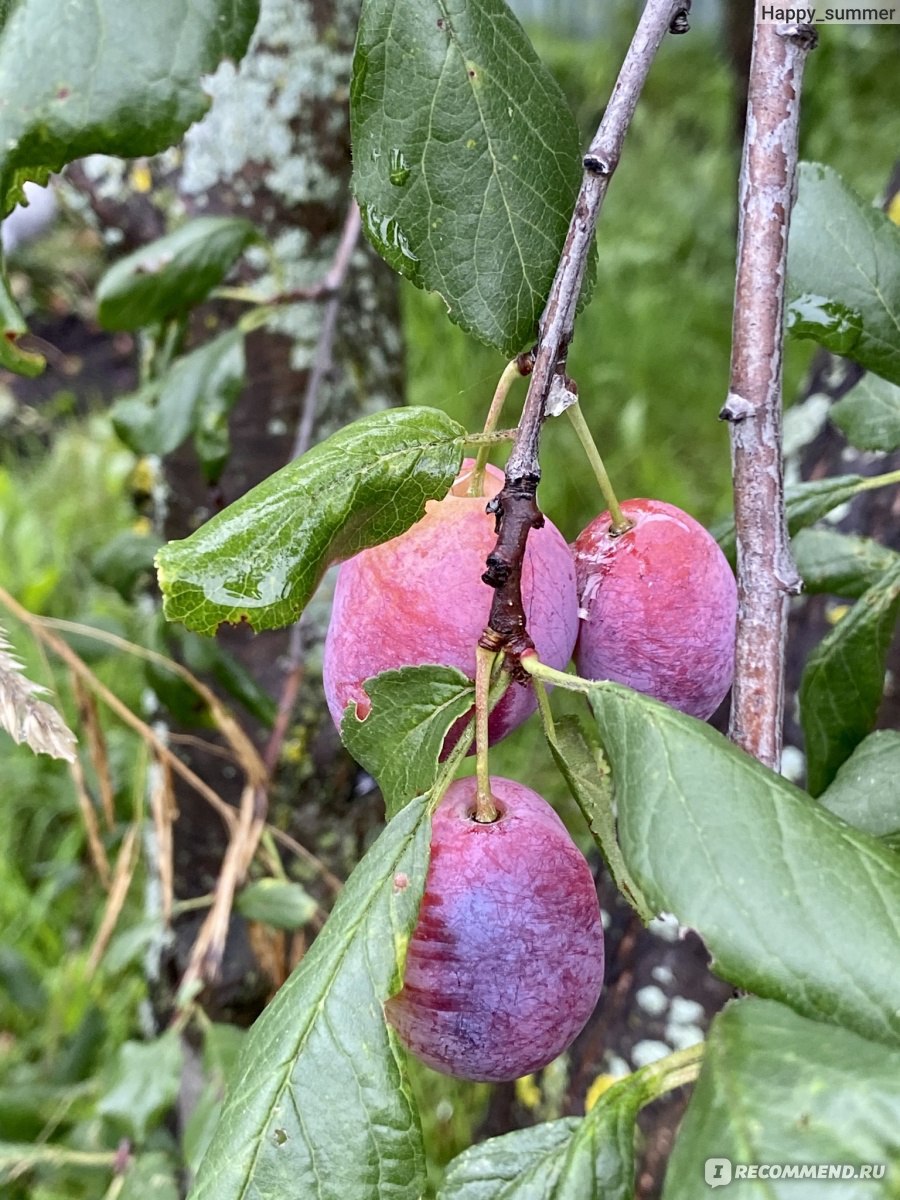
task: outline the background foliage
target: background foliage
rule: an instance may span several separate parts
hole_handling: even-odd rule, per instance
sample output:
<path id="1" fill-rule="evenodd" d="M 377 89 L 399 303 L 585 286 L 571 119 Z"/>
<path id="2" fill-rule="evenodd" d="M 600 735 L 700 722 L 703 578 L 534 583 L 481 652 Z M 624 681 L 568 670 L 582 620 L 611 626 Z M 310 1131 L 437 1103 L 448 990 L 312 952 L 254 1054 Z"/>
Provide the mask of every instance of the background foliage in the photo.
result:
<path id="1" fill-rule="evenodd" d="M 162 926 L 143 857 L 135 852 L 133 882 L 115 933 L 102 954 L 92 957 L 106 909 L 66 766 L 38 758 L 0 742 L 0 1142 L 43 1148 L 37 1167 L 22 1171 L 23 1152 L 0 1159 L 0 1183 L 12 1200 L 91 1200 L 106 1193 L 117 1144 L 125 1136 L 140 1147 L 139 1169 L 118 1196 L 175 1197 L 180 1151 L 163 1117 L 175 1095 L 182 1060 L 174 1038 L 143 1045 L 146 1022 L 146 957 L 158 949 Z M 626 495 L 659 495 L 709 523 L 729 510 L 727 431 L 714 420 L 725 390 L 730 331 L 737 145 L 732 134 L 734 81 L 714 27 L 664 47 L 648 85 L 604 214 L 594 298 L 579 324 L 569 365 L 611 474 Z M 98 403 L 85 414 L 64 391 L 31 410 L 0 390 L 4 442 L 0 467 L 0 576 L 5 587 L 32 612 L 89 625 L 145 646 L 160 643 L 136 599 L 138 582 L 149 567 L 156 544 L 131 500 L 152 485 Z M 900 137 L 900 114 L 887 102 L 898 43 L 890 31 L 833 29 L 808 64 L 802 156 L 826 161 L 865 198 L 877 197 Z M 407 286 L 404 291 L 409 403 L 440 406 L 466 428 L 478 427 L 503 358 L 447 323 L 444 303 Z M 630 14 L 591 44 L 536 29 L 534 44 L 567 94 L 584 134 L 593 128 L 630 29 Z M 418 1071 L 413 1081 L 423 1109 L 430 1180 L 436 1188 L 444 1164 L 470 1141 L 487 1093 Z M 146 762 L 137 737 L 105 718 L 114 808 L 102 839 L 111 860 L 143 826 Z M 100 269 L 101 248 L 87 243 L 72 257 L 73 225 L 66 224 L 42 245 L 25 250 L 17 265 L 24 275 L 85 293 Z M 586 846 L 588 839 L 542 740 L 526 727 L 492 753 L 492 769 L 525 779 L 573 816 L 572 829 Z M 586 472 L 548 468 L 539 500 L 568 537 L 596 513 L 597 500 Z M 135 712 L 143 705 L 147 665 L 83 635 L 70 638 L 102 680 Z M 722 1071 L 772 1017 L 764 1002 L 749 1004 L 718 1031 L 716 1064 Z M 70 715 L 78 703 L 68 681 L 14 625 L 11 632 L 31 674 L 58 690 Z M 211 1024 L 198 1046 L 213 1079 L 223 1079 L 243 1034 Z M 213 1087 L 196 1112 L 183 1153 L 196 1166 L 210 1135 L 217 1093 Z M 574 437 L 561 421 L 546 431 L 546 462 L 563 465 L 579 457 Z M 809 344 L 789 343 L 785 393 L 795 391 L 813 353 Z M 858 1051 L 842 1031 L 832 1047 L 835 1078 Z M 110 567 L 109 545 L 126 538 L 131 568 Z M 777 1034 L 805 1046 L 810 1034 L 799 1025 Z"/>

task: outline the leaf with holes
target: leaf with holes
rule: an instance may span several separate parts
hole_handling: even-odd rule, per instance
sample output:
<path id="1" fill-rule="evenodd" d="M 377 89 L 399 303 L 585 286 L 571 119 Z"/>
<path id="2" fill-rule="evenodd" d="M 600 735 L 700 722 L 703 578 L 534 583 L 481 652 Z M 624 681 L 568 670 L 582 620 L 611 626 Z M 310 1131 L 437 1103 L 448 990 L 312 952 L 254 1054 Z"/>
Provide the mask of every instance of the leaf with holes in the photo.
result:
<path id="1" fill-rule="evenodd" d="M 364 688 L 371 701 L 371 709 L 363 720 L 356 716 L 355 705 L 348 706 L 342 719 L 341 736 L 350 753 L 377 781 L 384 797 L 387 813 L 390 818 L 409 800 L 431 789 L 437 774 L 439 756 L 447 733 L 453 724 L 471 710 L 474 700 L 474 688 L 471 680 L 456 669 L 424 665 L 385 672 L 365 682 Z"/>
<path id="2" fill-rule="evenodd" d="M 531 343 L 555 272 L 581 178 L 579 133 L 562 93 L 503 0 L 468 4 L 447 0 L 365 0 L 360 23 L 351 84 L 351 119 L 354 165 L 353 184 L 369 238 L 387 262 L 421 288 L 441 294 L 455 323 L 509 355 Z"/>

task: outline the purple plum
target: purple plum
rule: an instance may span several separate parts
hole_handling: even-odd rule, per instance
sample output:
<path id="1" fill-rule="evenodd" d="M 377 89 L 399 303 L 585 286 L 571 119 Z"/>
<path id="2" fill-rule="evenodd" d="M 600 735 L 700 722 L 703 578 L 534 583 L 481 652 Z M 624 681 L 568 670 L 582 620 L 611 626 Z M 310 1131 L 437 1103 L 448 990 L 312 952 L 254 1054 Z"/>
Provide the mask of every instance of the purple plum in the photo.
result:
<path id="1" fill-rule="evenodd" d="M 564 1051 L 585 1025 L 600 996 L 604 967 L 603 933 L 596 890 L 589 866 L 556 813 L 540 795 L 516 782 L 492 776 L 491 788 L 500 817 L 484 825 L 474 820 L 475 778 L 460 779 L 451 785 L 433 816 L 430 865 L 418 920 L 409 945 L 402 990 L 386 1003 L 386 1016 L 404 1044 L 430 1067 L 461 1078 L 488 1081 L 510 1080 L 541 1069 Z"/>

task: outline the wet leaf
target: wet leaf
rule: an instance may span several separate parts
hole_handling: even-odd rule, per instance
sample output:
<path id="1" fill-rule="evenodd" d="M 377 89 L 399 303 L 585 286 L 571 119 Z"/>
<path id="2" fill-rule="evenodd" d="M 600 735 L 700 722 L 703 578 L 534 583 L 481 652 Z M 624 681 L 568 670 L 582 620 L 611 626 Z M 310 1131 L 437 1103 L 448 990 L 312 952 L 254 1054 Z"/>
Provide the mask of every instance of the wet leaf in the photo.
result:
<path id="1" fill-rule="evenodd" d="M 210 520 L 186 540 L 167 543 L 156 556 L 166 617 L 200 633 L 213 633 L 220 623 L 247 620 L 255 630 L 285 626 L 299 616 L 329 564 L 399 535 L 423 515 L 426 500 L 444 497 L 461 465 L 464 429 L 439 410 L 424 407 L 395 409 L 377 413 L 348 425 L 273 475 Z"/>
<path id="2" fill-rule="evenodd" d="M 900 385 L 900 231 L 883 212 L 861 199 L 833 169 L 817 163 L 802 163 L 799 171 L 797 200 L 792 214 L 788 260 L 788 289 L 793 302 L 788 310 L 788 323 L 837 353 L 845 354 L 885 379 Z"/>
<path id="3" fill-rule="evenodd" d="M 564 242 L 581 176 L 579 133 L 559 86 L 541 62 L 517 20 L 502 0 L 450 5 L 441 0 L 365 0 L 360 24 L 351 84 L 351 119 L 354 155 L 353 183 L 369 238 L 387 262 L 421 288 L 441 294 L 455 323 L 508 355 L 532 342 Z"/>

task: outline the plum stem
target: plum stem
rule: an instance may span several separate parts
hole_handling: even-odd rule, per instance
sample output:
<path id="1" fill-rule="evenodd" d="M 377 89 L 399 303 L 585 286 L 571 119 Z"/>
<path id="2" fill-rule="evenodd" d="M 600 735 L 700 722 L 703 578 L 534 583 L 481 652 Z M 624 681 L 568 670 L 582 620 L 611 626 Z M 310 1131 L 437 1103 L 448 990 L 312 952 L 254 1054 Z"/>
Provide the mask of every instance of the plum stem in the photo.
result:
<path id="1" fill-rule="evenodd" d="M 496 428 L 513 382 L 527 372 L 522 370 L 520 356 L 509 360 L 500 376 L 484 423 L 482 434 L 483 439 L 480 444 L 468 491 L 468 496 L 477 497 L 483 495 L 485 471 L 489 455 L 491 443 L 490 437 Z"/>
<path id="2" fill-rule="evenodd" d="M 565 363 L 597 221 L 645 80 L 666 32 L 686 33 L 690 0 L 647 0 L 598 128 L 583 162 L 583 176 L 555 275 L 539 325 L 531 378 L 515 441 L 506 469 L 504 487 L 491 503 L 497 518 L 497 544 L 488 559 L 483 580 L 495 589 L 489 625 L 514 658 L 534 648 L 527 631 L 521 593 L 521 567 L 529 531 L 543 523 L 535 498 L 540 477 L 539 446 L 542 426 L 553 386 L 564 376 Z"/>
<path id="3" fill-rule="evenodd" d="M 705 1048 L 702 1042 L 679 1050 L 636 1071 L 623 1082 L 630 1083 L 640 1090 L 642 1106 L 675 1089 L 695 1080 L 699 1073 Z"/>
<path id="4" fill-rule="evenodd" d="M 557 685 L 570 690 L 586 694 L 590 694 L 598 685 L 597 681 L 588 680 L 581 677 L 558 670 L 542 662 L 534 653 L 521 656 L 520 665 L 534 680 Z"/>
<path id="5" fill-rule="evenodd" d="M 533 676 L 532 681 L 540 715 L 546 736 L 551 743 L 555 743 L 556 737 L 555 726 L 547 689 L 543 680 L 537 676 Z"/>
<path id="6" fill-rule="evenodd" d="M 495 822 L 499 815 L 491 790 L 490 783 L 488 755 L 488 720 L 490 708 L 490 689 L 492 670 L 498 655 L 496 651 L 477 646 L 476 651 L 475 703 L 476 777 L 477 782 L 476 795 L 475 820 L 485 824 Z"/>
<path id="7" fill-rule="evenodd" d="M 622 535 L 635 524 L 623 514 L 603 461 L 579 403 L 577 402 L 566 410 L 588 460 L 593 470 L 599 487 L 612 519 L 610 531 L 614 536 Z"/>

